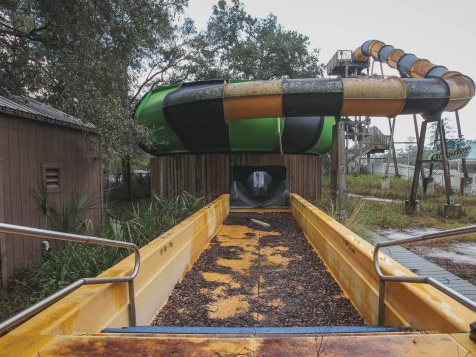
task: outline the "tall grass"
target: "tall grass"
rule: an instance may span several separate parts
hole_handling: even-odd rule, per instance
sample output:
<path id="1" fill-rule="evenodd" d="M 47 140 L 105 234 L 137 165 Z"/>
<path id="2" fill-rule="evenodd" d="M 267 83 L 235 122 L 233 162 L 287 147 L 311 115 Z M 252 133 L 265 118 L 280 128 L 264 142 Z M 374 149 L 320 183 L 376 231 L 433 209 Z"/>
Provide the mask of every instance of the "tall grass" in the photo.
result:
<path id="1" fill-rule="evenodd" d="M 103 236 L 112 239 L 122 240 L 134 243 L 140 247 L 175 225 L 187 217 L 192 213 L 203 207 L 206 203 L 204 197 L 196 197 L 187 192 L 183 192 L 171 200 L 165 200 L 153 194 L 150 199 L 133 202 L 129 210 L 124 211 L 117 213 L 112 210 L 108 210 L 108 219 L 104 228 Z"/>
<path id="2" fill-rule="evenodd" d="M 45 255 L 44 259 L 26 264 L 16 272 L 10 280 L 8 289 L 0 290 L 0 321 L 44 298 L 73 282 L 81 278 L 96 276 L 122 259 L 130 253 L 123 249 L 103 247 L 81 243 L 68 242 L 59 249 Z M 171 200 L 164 200 L 154 195 L 149 199 L 131 203 L 126 207 L 107 208 L 103 232 L 99 235 L 105 238 L 131 242 L 141 247 L 172 227 L 202 207 L 206 204 L 204 198 L 194 196 L 184 192 Z M 76 210 L 54 210 L 58 213 L 76 215 Z M 73 217 L 66 217 L 59 222 L 74 222 Z M 79 227 L 68 223 L 68 227 Z"/>
<path id="3" fill-rule="evenodd" d="M 383 189 L 381 176 L 371 175 L 347 175 L 346 180 L 346 192 L 358 195 L 358 196 L 347 198 L 347 216 L 341 223 L 363 236 L 368 235 L 368 231 L 372 229 L 390 229 L 404 230 L 409 228 L 428 227 L 440 229 L 449 229 L 473 224 L 476 220 L 476 198 L 461 195 L 456 192 L 454 194 L 457 203 L 462 205 L 464 215 L 459 218 L 448 218 L 444 216 L 444 206 L 446 198 L 443 188 L 436 186 L 434 192 L 430 195 L 424 195 L 419 187 L 417 191 L 417 199 L 420 203 L 420 211 L 412 213 L 408 213 L 405 208 L 405 202 L 410 196 L 412 181 L 399 177 L 390 177 L 390 189 Z M 338 220 L 336 209 L 330 201 L 330 193 L 325 187 L 329 187 L 329 176 L 323 176 L 323 192 L 322 199 L 316 205 Z M 390 201 L 372 201 L 362 199 L 359 195 L 380 198 L 390 199 Z M 475 239 L 470 236 L 465 236 L 469 239 Z"/>

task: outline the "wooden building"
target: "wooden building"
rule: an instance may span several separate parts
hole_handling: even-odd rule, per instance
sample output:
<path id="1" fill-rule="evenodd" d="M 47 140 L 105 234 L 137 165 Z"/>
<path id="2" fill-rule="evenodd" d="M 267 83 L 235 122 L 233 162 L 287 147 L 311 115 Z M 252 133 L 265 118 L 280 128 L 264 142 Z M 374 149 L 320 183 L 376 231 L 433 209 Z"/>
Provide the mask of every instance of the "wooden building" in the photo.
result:
<path id="1" fill-rule="evenodd" d="M 309 155 L 271 154 L 232 154 L 212 154 L 190 155 L 162 156 L 152 158 L 150 165 L 151 189 L 162 198 L 171 198 L 184 191 L 195 195 L 202 196 L 209 200 L 213 199 L 224 193 L 230 192 L 230 185 L 233 178 L 233 171 L 234 167 L 257 166 L 275 166 L 284 167 L 286 174 L 286 178 L 290 183 L 290 191 L 295 193 L 312 202 L 320 198 L 321 194 L 321 186 L 322 160 L 320 156 Z"/>
<path id="2" fill-rule="evenodd" d="M 93 126 L 32 99 L 21 97 L 0 97 L 0 221 L 6 223 L 41 228 L 48 228 L 44 213 L 40 209 L 38 201 L 32 193 L 40 191 L 41 187 L 46 187 L 50 203 L 60 209 L 79 196 L 94 197 L 95 201 L 94 207 L 87 212 L 87 216 L 95 226 L 102 224 L 103 209 L 102 186 L 102 169 L 98 154 L 99 144 L 97 131 Z M 42 249 L 42 241 L 38 239 L 11 235 L 0 233 L 0 250 L 2 285 L 5 286 L 8 276 L 12 274 L 16 267 L 27 261 L 40 258 Z"/>

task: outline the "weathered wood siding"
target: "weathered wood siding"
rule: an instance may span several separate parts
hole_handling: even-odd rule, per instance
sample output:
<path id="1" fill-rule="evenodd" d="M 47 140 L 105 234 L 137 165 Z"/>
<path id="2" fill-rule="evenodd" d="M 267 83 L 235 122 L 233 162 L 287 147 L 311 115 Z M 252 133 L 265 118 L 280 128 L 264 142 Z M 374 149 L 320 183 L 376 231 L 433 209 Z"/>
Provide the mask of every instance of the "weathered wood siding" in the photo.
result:
<path id="1" fill-rule="evenodd" d="M 211 200 L 228 191 L 229 181 L 229 164 L 228 155 L 218 154 L 214 155 L 193 155 L 167 156 L 152 158 L 150 164 L 151 190 L 163 198 L 172 198 L 184 191 L 207 198 L 207 200 Z"/>
<path id="2" fill-rule="evenodd" d="M 88 216 L 96 226 L 102 223 L 103 206 L 101 164 L 96 155 L 96 147 L 90 141 L 97 142 L 96 134 L 72 128 L 0 113 L 0 221 L 7 223 L 43 228 L 47 228 L 45 217 L 32 194 L 33 189 L 37 192 L 44 179 L 45 169 L 53 167 L 59 178 L 59 187 L 48 193 L 52 203 L 59 209 L 80 194 L 96 197 L 97 202 L 92 210 L 88 211 Z M 0 235 L 0 253 L 2 264 L 2 283 L 21 263 L 41 257 L 41 240 L 25 237 Z"/>
<path id="3" fill-rule="evenodd" d="M 204 197 L 209 201 L 224 193 L 229 192 L 233 166 L 285 166 L 287 178 L 291 183 L 291 191 L 310 201 L 314 201 L 321 197 L 321 184 L 322 162 L 320 157 L 314 156 L 268 154 L 270 155 L 254 154 L 207 154 L 200 155 L 167 156 L 152 158 L 150 163 L 151 189 L 161 197 L 166 198 L 172 198 L 183 191 Z"/>

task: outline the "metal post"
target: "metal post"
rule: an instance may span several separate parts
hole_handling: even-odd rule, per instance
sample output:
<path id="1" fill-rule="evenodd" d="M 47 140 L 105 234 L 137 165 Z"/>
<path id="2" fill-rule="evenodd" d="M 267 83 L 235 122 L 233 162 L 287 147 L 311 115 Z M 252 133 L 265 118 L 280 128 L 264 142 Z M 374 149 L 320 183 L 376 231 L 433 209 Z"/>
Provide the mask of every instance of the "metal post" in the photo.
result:
<path id="1" fill-rule="evenodd" d="M 446 202 L 449 205 L 454 206 L 454 199 L 452 195 L 451 182 L 449 170 L 449 165 L 447 157 L 446 138 L 445 133 L 444 126 L 442 122 L 441 115 L 440 115 L 437 122 L 437 129 L 440 135 L 440 141 L 441 157 L 444 175 L 445 184 Z"/>
<path id="2" fill-rule="evenodd" d="M 409 201 L 411 205 L 416 205 L 416 196 L 418 187 L 420 172 L 422 169 L 422 161 L 424 148 L 424 144 L 426 133 L 427 125 L 427 121 L 423 120 L 421 127 L 421 131 L 417 146 L 417 154 L 414 173 Z"/>
<path id="3" fill-rule="evenodd" d="M 459 116 L 459 112 L 457 110 L 455 111 L 457 127 L 458 134 L 458 138 L 461 139 L 462 139 L 463 135 L 462 134 Z M 465 179 L 469 178 L 468 171 L 467 172 L 466 158 L 464 157 L 460 160 L 462 160 L 462 166 L 464 177 Z"/>
<path id="4" fill-rule="evenodd" d="M 419 133 L 418 128 L 417 115 L 415 114 L 413 114 L 414 125 L 415 131 L 415 135 L 416 141 L 418 144 L 419 140 Z M 426 177 L 425 174 L 423 165 L 421 165 L 421 176 L 423 180 Z M 416 166 L 416 162 L 415 161 L 415 166 Z M 416 167 L 415 168 L 416 171 Z"/>
<path id="5" fill-rule="evenodd" d="M 390 156 L 392 157 L 395 169 L 395 176 L 399 176 L 398 170 L 398 166 L 396 158 L 394 139 L 395 118 L 395 117 L 392 118 L 388 117 L 388 119 L 391 137 L 390 140 L 390 148 L 388 156 L 387 164 L 385 172 L 385 177 L 389 176 L 388 175 L 389 166 Z"/>
<path id="6" fill-rule="evenodd" d="M 136 312 L 135 291 L 134 284 L 134 280 L 130 280 L 128 283 L 129 301 L 129 306 L 130 322 L 130 326 L 134 327 L 137 325 Z"/>
<path id="7" fill-rule="evenodd" d="M 379 326 L 383 326 L 385 322 L 385 280 L 381 279 L 380 278 L 379 287 L 379 291 L 378 304 L 379 302 L 378 311 L 378 324 Z"/>

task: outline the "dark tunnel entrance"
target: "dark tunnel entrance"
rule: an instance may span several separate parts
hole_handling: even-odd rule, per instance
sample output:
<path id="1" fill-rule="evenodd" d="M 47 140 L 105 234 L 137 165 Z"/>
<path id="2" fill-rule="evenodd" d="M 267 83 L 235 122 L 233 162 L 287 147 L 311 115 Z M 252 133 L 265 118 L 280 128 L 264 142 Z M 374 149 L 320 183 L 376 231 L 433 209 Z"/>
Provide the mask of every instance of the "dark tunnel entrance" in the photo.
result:
<path id="1" fill-rule="evenodd" d="M 290 185 L 286 178 L 286 168 L 283 166 L 235 166 L 232 172 L 232 179 L 230 191 L 230 205 L 233 207 L 285 207 L 289 205 L 289 199 Z"/>

